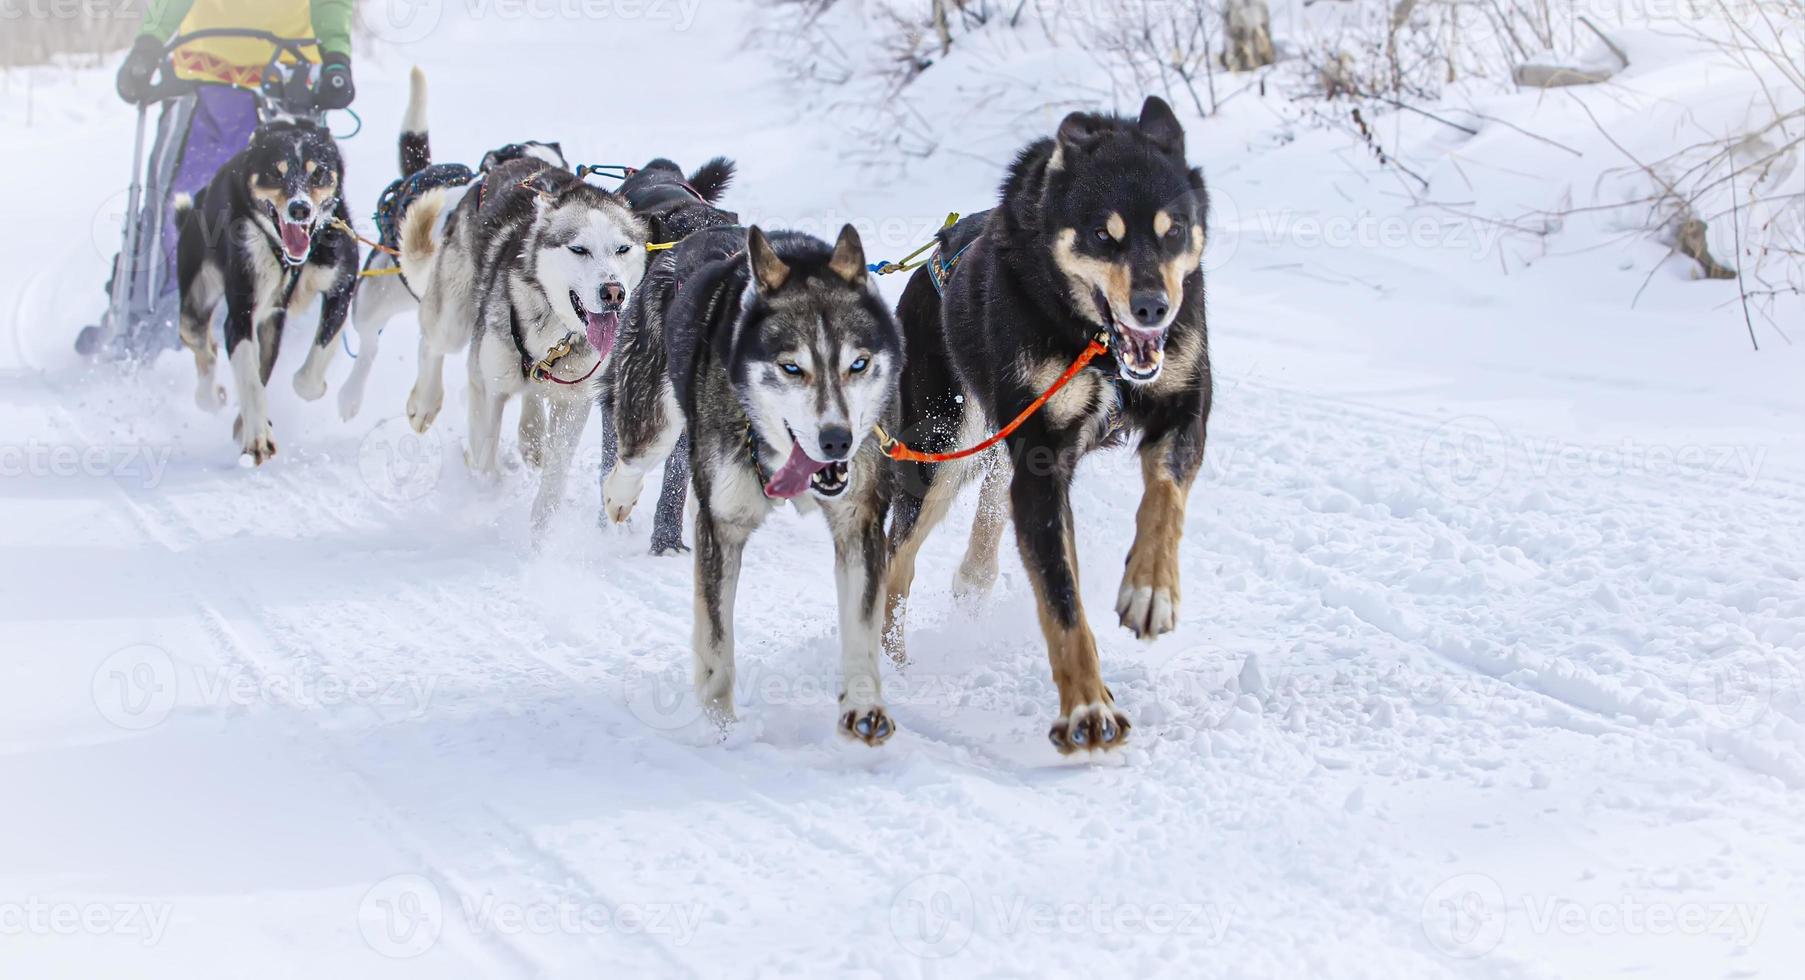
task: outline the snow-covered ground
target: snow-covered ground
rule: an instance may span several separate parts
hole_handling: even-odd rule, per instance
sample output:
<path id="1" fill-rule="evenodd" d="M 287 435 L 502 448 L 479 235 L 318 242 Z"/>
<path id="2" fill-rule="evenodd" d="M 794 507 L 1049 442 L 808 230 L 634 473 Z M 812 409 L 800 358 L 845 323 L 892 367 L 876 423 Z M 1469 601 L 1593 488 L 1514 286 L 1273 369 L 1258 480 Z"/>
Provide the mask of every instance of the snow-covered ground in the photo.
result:
<path id="1" fill-rule="evenodd" d="M 1190 502 L 1180 629 L 1151 646 L 1103 628 L 1104 676 L 1137 727 L 1118 759 L 1062 761 L 1044 739 L 1056 702 L 1026 583 L 1011 559 L 988 603 L 964 609 L 949 592 L 970 499 L 924 553 L 908 671 L 885 676 L 900 734 L 876 752 L 837 739 L 830 547 L 820 521 L 782 514 L 751 546 L 739 608 L 742 720 L 722 739 L 687 702 L 690 565 L 645 555 L 647 528 L 596 530 L 594 484 L 573 482 L 564 541 L 535 555 L 524 534 L 532 473 L 480 487 L 461 465 L 461 385 L 433 435 L 415 440 L 403 420 L 415 325 L 392 324 L 362 417 L 346 422 L 287 387 L 306 330 L 294 329 L 271 396 L 282 455 L 255 472 L 237 467 L 226 414 L 196 412 L 186 355 L 131 375 L 80 365 L 68 345 L 97 310 L 127 178 L 130 120 L 102 70 L 44 69 L 0 81 L 0 287 L 11 343 L 0 358 L 0 976 L 967 976 L 1076 975 L 1272 977 L 1796 976 L 1805 940 L 1805 354 L 1759 323 L 1753 354 L 1731 283 L 1692 281 L 1688 262 L 1599 218 L 1544 236 L 1500 235 L 1494 220 L 1598 199 L 1600 174 L 1623 163 L 1580 105 L 1612 127 L 1665 111 L 1692 121 L 1739 94 L 1685 66 L 1701 56 L 1654 34 L 1628 34 L 1634 68 L 1604 89 L 1462 102 L 1477 137 L 1419 117 L 1385 116 L 1376 129 L 1448 208 L 1416 207 L 1365 148 L 1251 92 L 1188 128 L 1217 203 L 1209 304 L 1219 384 L 1206 471 Z M 940 151 L 893 176 L 847 163 L 847 106 L 795 86 L 763 48 L 742 47 L 747 7 L 673 2 L 643 5 L 432 4 L 357 61 L 363 134 L 345 144 L 354 211 L 366 211 L 391 173 L 408 66 L 429 71 L 435 152 L 462 161 L 514 138 L 556 138 L 582 162 L 735 156 L 743 177 L 728 199 L 748 220 L 825 232 L 856 219 L 875 255 L 899 257 L 951 212 L 984 208 L 1010 152 L 1073 107 L 1111 99 L 1095 68 L 1030 32 L 990 31 L 927 72 L 910 91 Z M 1088 460 L 1075 493 L 1088 604 L 1110 608 L 1139 467 L 1121 453 Z"/>

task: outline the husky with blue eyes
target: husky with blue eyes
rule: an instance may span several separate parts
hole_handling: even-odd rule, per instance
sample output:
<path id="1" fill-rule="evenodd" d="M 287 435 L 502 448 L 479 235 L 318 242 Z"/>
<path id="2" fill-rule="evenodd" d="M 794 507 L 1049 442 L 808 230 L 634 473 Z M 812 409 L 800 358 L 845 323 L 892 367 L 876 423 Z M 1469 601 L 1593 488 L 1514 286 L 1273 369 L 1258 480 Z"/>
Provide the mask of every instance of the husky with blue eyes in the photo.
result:
<path id="1" fill-rule="evenodd" d="M 904 354 L 901 327 L 870 282 L 859 235 L 848 225 L 833 246 L 805 234 L 721 226 L 694 232 L 657 261 L 629 311 L 617 361 L 614 417 L 620 457 L 604 484 L 604 506 L 611 520 L 623 521 L 633 509 L 650 466 L 670 452 L 686 429 L 696 505 L 694 659 L 696 692 L 702 705 L 720 722 L 733 718 L 735 677 L 733 613 L 743 551 L 754 530 L 785 500 L 824 513 L 834 540 L 843 683 L 837 716 L 841 735 L 876 747 L 896 730 L 881 700 L 877 663 L 887 551 L 884 536 L 891 475 L 872 429 L 894 422 Z"/>
<path id="2" fill-rule="evenodd" d="M 421 293 L 419 375 L 407 401 L 407 415 L 416 431 L 425 432 L 443 407 L 443 358 L 469 345 L 469 422 L 467 462 L 480 476 L 497 474 L 502 413 L 508 400 L 520 394 L 545 403 L 550 413 L 539 447 L 543 476 L 532 514 L 534 533 L 543 533 L 561 500 L 572 457 L 596 396 L 601 368 L 615 348 L 623 310 L 645 274 L 647 228 L 622 199 L 539 159 L 519 159 L 500 165 L 469 186 L 431 190 L 408 209 L 402 221 L 400 265 L 409 283 Z"/>

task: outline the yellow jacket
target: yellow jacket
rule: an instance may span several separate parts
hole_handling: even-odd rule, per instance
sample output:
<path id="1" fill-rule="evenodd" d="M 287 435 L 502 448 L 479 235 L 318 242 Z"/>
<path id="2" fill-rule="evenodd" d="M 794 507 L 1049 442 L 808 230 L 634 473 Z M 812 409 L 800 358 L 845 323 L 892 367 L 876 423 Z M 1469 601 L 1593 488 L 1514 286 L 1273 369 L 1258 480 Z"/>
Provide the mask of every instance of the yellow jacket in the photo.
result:
<path id="1" fill-rule="evenodd" d="M 322 52 L 349 55 L 354 0 L 150 0 L 140 33 L 165 41 L 175 36 L 209 28 L 234 28 L 263 30 L 284 38 L 316 38 L 317 45 L 304 50 L 307 60 L 318 63 Z M 255 85 L 274 52 L 267 42 L 242 38 L 208 38 L 185 45 L 173 56 L 179 77 L 229 83 Z"/>

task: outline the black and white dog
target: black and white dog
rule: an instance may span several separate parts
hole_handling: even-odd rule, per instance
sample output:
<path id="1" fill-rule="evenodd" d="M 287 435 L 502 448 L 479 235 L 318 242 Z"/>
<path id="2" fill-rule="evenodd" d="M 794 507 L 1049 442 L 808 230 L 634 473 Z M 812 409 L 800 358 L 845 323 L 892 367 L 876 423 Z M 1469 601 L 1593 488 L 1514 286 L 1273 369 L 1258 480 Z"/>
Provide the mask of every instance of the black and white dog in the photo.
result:
<path id="1" fill-rule="evenodd" d="M 987 588 L 994 579 L 1004 496 L 1013 511 L 1019 549 L 1035 592 L 1061 707 L 1049 735 L 1059 751 L 1114 749 L 1126 740 L 1130 726 L 1101 677 L 1096 641 L 1080 601 L 1069 486 L 1080 457 L 1124 432 L 1138 432 L 1144 487 L 1116 608 L 1121 624 L 1145 640 L 1175 629 L 1179 606 L 1179 546 L 1188 494 L 1201 465 L 1212 390 L 1201 263 L 1206 234 L 1207 196 L 1202 175 L 1186 162 L 1183 130 L 1166 102 L 1149 97 L 1138 120 L 1084 113 L 1068 115 L 1056 133 L 1023 149 L 1003 185 L 999 207 L 943 231 L 937 260 L 913 276 L 898 306 L 911 354 L 903 380 L 903 418 L 911 445 L 933 453 L 968 444 L 1016 416 L 1070 367 L 1095 337 L 1105 340 L 1109 352 L 1077 376 L 1007 440 L 1007 459 L 995 460 L 962 572 L 967 587 Z M 888 583 L 891 653 L 900 655 L 903 612 L 922 540 L 944 516 L 961 484 L 983 466 L 909 463 L 899 466 Z"/>
<path id="2" fill-rule="evenodd" d="M 416 431 L 426 431 L 443 405 L 442 359 L 470 344 L 468 463 L 479 475 L 496 475 L 502 413 L 508 399 L 516 395 L 544 398 L 551 413 L 543 439 L 544 467 L 532 518 L 535 533 L 543 531 L 560 500 L 576 445 L 597 396 L 596 374 L 617 344 L 621 312 L 644 274 L 647 262 L 645 226 L 618 197 L 585 182 L 570 172 L 530 158 L 498 165 L 447 208 L 452 189 L 427 191 L 408 211 L 402 222 L 400 268 L 421 295 L 419 375 L 407 401 L 407 414 Z"/>
<path id="3" fill-rule="evenodd" d="M 621 460 L 609 479 L 610 511 L 623 518 L 650 459 L 669 451 L 687 426 L 696 501 L 694 659 L 699 701 L 719 720 L 732 718 L 735 673 L 733 610 L 745 542 L 777 505 L 788 499 L 820 505 L 834 536 L 843 682 L 839 709 L 841 734 L 874 746 L 889 738 L 895 726 L 883 707 L 877 663 L 890 472 L 875 441 L 864 437 L 876 423 L 892 421 L 903 362 L 902 330 L 869 281 L 857 231 L 847 226 L 833 247 L 805 234 L 716 227 L 690 234 L 650 275 L 620 348 L 615 422 L 621 432 Z"/>
<path id="4" fill-rule="evenodd" d="M 409 98 L 398 143 L 401 176 L 384 191 L 378 202 L 377 221 L 380 249 L 371 249 L 364 263 L 365 276 L 352 306 L 351 321 L 358 337 L 358 356 L 339 396 L 340 417 L 349 421 L 361 408 L 370 371 L 374 364 L 382 329 L 395 316 L 417 309 L 419 297 L 400 270 L 397 258 L 381 249 L 399 249 L 399 228 L 408 208 L 430 189 L 465 187 L 501 163 L 530 157 L 568 170 L 559 142 L 530 142 L 510 144 L 488 152 L 476 169 L 453 163 L 433 164 L 427 125 L 427 87 L 424 73 L 417 66 L 411 71 Z"/>
<path id="5" fill-rule="evenodd" d="M 686 178 L 674 162 L 659 157 L 627 176 L 618 192 L 647 224 L 653 244 L 674 243 L 707 228 L 738 225 L 738 214 L 716 206 L 734 175 L 734 163 L 724 158 L 712 159 Z M 687 446 L 681 437 L 665 458 L 663 482 L 654 518 L 651 551 L 656 556 L 688 551 L 682 540 L 683 514 L 690 477 Z M 618 454 L 613 405 L 617 384 L 614 360 L 604 372 L 600 405 L 604 429 L 601 474 L 604 484 L 617 462 Z M 653 300 L 649 315 L 647 293 L 643 287 L 629 305 L 628 318 L 657 314 L 669 297 Z M 635 442 L 628 453 L 637 465 L 656 464 L 643 441 Z M 622 473 L 636 501 L 644 472 Z M 636 423 L 629 432 L 637 440 L 650 437 L 657 427 Z M 661 370 L 654 370 L 652 379 L 643 379 L 662 392 L 670 387 Z M 604 499 L 602 522 L 614 520 Z M 671 261 L 667 256 L 653 258 L 653 267 Z M 665 288 L 674 288 L 674 281 L 664 276 Z M 631 502 L 615 522 L 624 521 Z M 676 417 L 674 406 L 665 408 L 668 415 Z M 628 397 L 643 397 L 651 392 L 641 391 Z"/>
<path id="6" fill-rule="evenodd" d="M 310 402 L 326 391 L 325 374 L 357 286 L 357 244 L 347 232 L 348 213 L 341 196 L 344 167 L 337 144 L 325 128 L 305 120 L 279 120 L 264 124 L 254 133 L 247 148 L 231 158 L 193 199 L 178 196 L 175 205 L 179 230 L 177 268 L 180 295 L 180 336 L 195 357 L 197 372 L 196 402 L 209 412 L 224 404 L 225 392 L 212 380 L 218 347 L 210 326 L 220 301 L 226 302 L 224 335 L 240 408 L 233 429 L 244 457 L 258 466 L 276 453 L 266 394 L 287 315 L 304 310 L 317 296 L 322 299 L 319 327 L 305 362 L 293 378 L 296 392 Z"/>

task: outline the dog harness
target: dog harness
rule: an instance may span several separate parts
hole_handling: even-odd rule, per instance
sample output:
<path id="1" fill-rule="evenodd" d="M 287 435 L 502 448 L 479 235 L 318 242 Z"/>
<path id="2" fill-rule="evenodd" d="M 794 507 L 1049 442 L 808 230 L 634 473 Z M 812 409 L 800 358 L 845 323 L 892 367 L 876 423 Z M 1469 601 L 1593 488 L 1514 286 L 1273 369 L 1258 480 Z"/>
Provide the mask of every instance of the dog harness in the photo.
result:
<path id="1" fill-rule="evenodd" d="M 970 448 L 942 453 L 927 453 L 916 450 L 888 434 L 881 424 L 874 424 L 873 430 L 885 455 L 897 461 L 928 463 L 941 463 L 962 460 L 985 452 L 1013 434 L 1096 358 L 1109 352 L 1107 331 L 1099 330 L 1064 372 L 1020 413 L 993 435 Z M 882 275 L 927 266 L 931 284 L 942 298 L 960 259 L 968 249 L 982 239 L 981 233 L 944 260 L 938 247 L 926 262 L 909 264 L 927 248 L 919 249 L 897 263 L 883 262 L 870 265 L 870 271 Z M 1120 427 L 1118 414 L 1120 399 L 1118 395 L 1118 407 L 1112 410 L 1107 424 L 1112 433 Z M 958 214 L 950 214 L 945 227 L 951 228 L 957 221 Z"/>
<path id="2" fill-rule="evenodd" d="M 476 178 L 477 173 L 467 166 L 455 163 L 432 164 L 415 173 L 392 182 L 380 195 L 374 217 L 380 243 L 387 248 L 398 249 L 400 242 L 400 218 L 410 206 L 428 191 L 439 188 L 465 186 Z"/>

